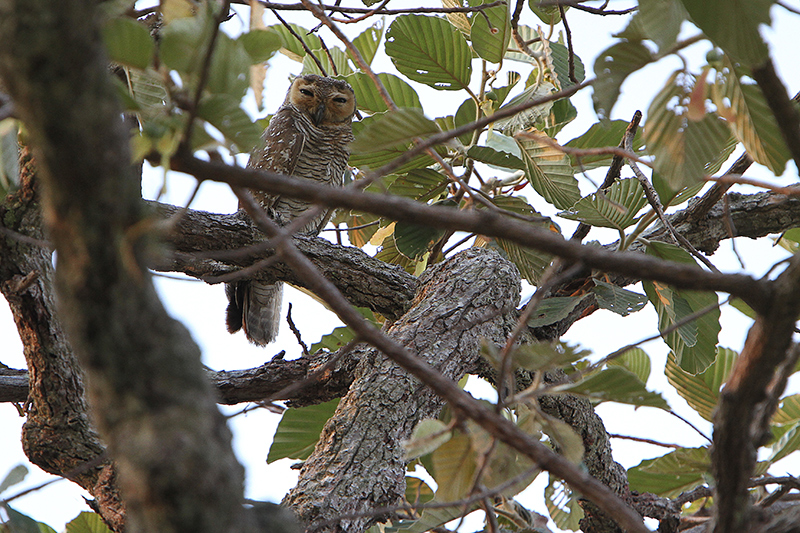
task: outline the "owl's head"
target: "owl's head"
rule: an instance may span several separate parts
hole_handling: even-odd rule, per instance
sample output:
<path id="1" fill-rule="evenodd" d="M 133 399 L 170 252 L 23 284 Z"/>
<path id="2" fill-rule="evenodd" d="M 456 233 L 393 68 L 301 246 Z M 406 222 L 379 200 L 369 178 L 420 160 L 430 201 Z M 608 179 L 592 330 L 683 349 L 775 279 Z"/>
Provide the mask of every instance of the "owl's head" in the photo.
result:
<path id="1" fill-rule="evenodd" d="M 350 122 L 356 110 L 355 94 L 350 85 L 342 80 L 314 75 L 305 75 L 295 78 L 287 94 L 287 101 L 300 111 L 307 114 L 317 126 L 336 125 Z"/>

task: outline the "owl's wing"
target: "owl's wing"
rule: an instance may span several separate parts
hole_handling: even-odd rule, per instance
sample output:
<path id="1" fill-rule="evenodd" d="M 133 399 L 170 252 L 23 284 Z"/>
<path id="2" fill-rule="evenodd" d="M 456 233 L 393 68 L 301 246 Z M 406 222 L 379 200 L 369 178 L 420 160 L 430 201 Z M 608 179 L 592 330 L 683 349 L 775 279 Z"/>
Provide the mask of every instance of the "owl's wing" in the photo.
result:
<path id="1" fill-rule="evenodd" d="M 260 145 L 252 152 L 247 167 L 264 170 L 286 175 L 293 175 L 296 164 L 303 150 L 307 138 L 295 124 L 295 119 L 291 110 L 285 107 L 278 110 L 271 120 L 268 127 L 262 136 Z M 269 208 L 277 201 L 278 197 L 270 197 L 262 193 L 261 197 L 262 205 Z"/>

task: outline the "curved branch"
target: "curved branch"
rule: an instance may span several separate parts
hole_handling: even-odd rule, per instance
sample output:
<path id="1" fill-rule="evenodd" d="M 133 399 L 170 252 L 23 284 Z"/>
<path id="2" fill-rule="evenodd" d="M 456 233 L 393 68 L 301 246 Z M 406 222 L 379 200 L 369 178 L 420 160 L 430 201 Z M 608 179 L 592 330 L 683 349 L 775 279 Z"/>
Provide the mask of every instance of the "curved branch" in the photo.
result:
<path id="1" fill-rule="evenodd" d="M 206 162 L 185 154 L 172 159 L 174 168 L 191 174 L 202 180 L 223 181 L 236 186 L 250 188 L 298 198 L 329 207 L 343 207 L 385 216 L 390 219 L 428 225 L 444 229 L 465 231 L 497 238 L 504 238 L 603 271 L 616 272 L 642 279 L 658 280 L 686 289 L 723 291 L 740 297 L 756 310 L 762 310 L 768 301 L 768 283 L 743 274 L 717 274 L 704 271 L 697 266 L 664 261 L 640 254 L 628 252 L 612 252 L 566 240 L 553 232 L 485 210 L 468 211 L 425 205 L 400 197 L 326 187 L 267 172 L 238 168 L 214 162 Z"/>

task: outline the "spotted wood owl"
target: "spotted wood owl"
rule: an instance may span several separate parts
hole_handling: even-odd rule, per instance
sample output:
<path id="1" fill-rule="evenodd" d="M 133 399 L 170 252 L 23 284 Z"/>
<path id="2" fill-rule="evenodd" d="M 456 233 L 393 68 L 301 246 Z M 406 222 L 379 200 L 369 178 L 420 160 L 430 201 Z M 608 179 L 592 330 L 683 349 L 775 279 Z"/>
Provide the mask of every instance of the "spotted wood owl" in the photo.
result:
<path id="1" fill-rule="evenodd" d="M 350 85 L 341 80 L 313 75 L 304 75 L 294 80 L 282 105 L 273 117 L 263 135 L 260 144 L 251 154 L 248 167 L 289 175 L 297 179 L 307 179 L 334 186 L 342 186 L 349 153 L 348 145 L 353 139 L 351 124 L 356 108 L 355 95 Z M 274 340 L 278 332 L 282 295 L 282 283 L 273 284 L 254 281 L 239 281 L 225 285 L 229 304 L 227 310 L 227 328 L 232 334 L 242 328 L 247 338 L 254 344 L 265 345 Z M 272 195 L 259 191 L 252 191 L 253 195 L 278 223 L 286 224 L 310 208 L 312 204 L 302 200 Z M 330 219 L 332 210 L 320 214 L 300 229 L 300 234 L 317 235 Z"/>

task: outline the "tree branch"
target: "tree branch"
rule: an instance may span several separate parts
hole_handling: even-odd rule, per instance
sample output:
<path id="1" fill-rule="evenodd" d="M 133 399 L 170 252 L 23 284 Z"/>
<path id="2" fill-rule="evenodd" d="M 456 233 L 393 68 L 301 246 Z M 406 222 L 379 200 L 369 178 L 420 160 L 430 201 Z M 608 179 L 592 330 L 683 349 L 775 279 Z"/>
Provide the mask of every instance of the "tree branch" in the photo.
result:
<path id="1" fill-rule="evenodd" d="M 766 304 L 768 291 L 766 282 L 741 274 L 717 274 L 704 271 L 697 266 L 664 261 L 651 257 L 629 252 L 612 252 L 566 240 L 550 231 L 485 210 L 468 211 L 425 205 L 407 199 L 394 196 L 331 188 L 267 172 L 234 167 L 214 162 L 206 162 L 184 154 L 173 158 L 173 168 L 192 174 L 202 180 L 223 181 L 239 187 L 245 187 L 298 198 L 329 207 L 342 207 L 381 215 L 390 219 L 427 225 L 450 230 L 459 230 L 497 238 L 504 238 L 575 262 L 579 261 L 598 270 L 620 273 L 642 279 L 659 280 L 682 288 L 723 291 L 740 297 L 758 311 Z"/>

